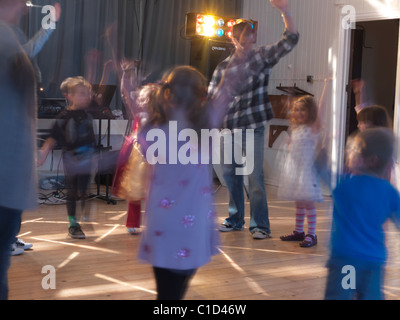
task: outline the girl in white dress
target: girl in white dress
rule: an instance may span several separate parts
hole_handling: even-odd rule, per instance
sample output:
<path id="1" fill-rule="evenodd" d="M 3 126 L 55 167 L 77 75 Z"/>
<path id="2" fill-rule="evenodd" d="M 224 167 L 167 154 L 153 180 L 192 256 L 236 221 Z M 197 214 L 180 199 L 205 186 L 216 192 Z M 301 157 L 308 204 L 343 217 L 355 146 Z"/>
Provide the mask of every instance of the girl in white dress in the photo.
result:
<path id="1" fill-rule="evenodd" d="M 317 244 L 316 227 L 316 213 L 315 202 L 322 202 L 323 198 L 321 190 L 320 178 L 315 167 L 315 163 L 320 145 L 321 141 L 321 115 L 319 111 L 322 105 L 323 97 L 319 107 L 312 96 L 304 96 L 294 101 L 290 114 L 290 141 L 287 154 L 282 164 L 280 180 L 278 192 L 278 197 L 283 200 L 295 201 L 296 205 L 295 226 L 293 233 L 279 237 L 284 241 L 300 241 L 300 247 L 311 247 Z M 308 223 L 308 231 L 306 235 L 304 232 L 304 223 L 306 215 Z M 324 95 L 325 94 L 326 82 L 325 80 Z"/>

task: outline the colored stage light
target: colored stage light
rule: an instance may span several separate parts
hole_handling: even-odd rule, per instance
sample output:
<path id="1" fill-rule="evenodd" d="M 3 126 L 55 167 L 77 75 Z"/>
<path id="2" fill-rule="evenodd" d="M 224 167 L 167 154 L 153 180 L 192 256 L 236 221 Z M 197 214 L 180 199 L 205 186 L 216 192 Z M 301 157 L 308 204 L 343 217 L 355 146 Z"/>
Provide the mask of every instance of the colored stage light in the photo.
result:
<path id="1" fill-rule="evenodd" d="M 215 28 L 211 27 L 213 26 L 206 26 L 208 25 L 204 26 L 203 33 L 199 35 L 203 35 L 208 37 L 212 37 L 215 33 Z"/>
<path id="2" fill-rule="evenodd" d="M 213 38 L 217 38 L 221 41 L 231 42 L 233 26 L 243 20 L 242 19 L 228 18 L 221 17 L 209 14 L 195 13 L 188 13 L 186 16 L 186 35 L 188 38 L 203 37 Z M 255 24 L 250 23 L 252 28 L 256 35 L 257 29 L 257 22 L 254 21 Z"/>
<path id="3" fill-rule="evenodd" d="M 216 34 L 218 37 L 222 37 L 224 35 L 224 31 L 221 29 L 217 29 Z"/>
<path id="4" fill-rule="evenodd" d="M 197 24 L 204 24 L 204 16 L 202 15 L 197 15 Z"/>
<path id="5" fill-rule="evenodd" d="M 235 25 L 235 21 L 233 20 L 229 20 L 227 23 L 227 27 L 230 28 L 231 28 Z"/>
<path id="6" fill-rule="evenodd" d="M 225 24 L 225 23 L 224 19 L 220 18 L 217 22 L 217 24 L 219 27 L 223 27 Z"/>
<path id="7" fill-rule="evenodd" d="M 206 26 L 213 27 L 215 25 L 216 21 L 214 17 L 212 16 L 205 16 L 204 19 L 204 23 Z"/>

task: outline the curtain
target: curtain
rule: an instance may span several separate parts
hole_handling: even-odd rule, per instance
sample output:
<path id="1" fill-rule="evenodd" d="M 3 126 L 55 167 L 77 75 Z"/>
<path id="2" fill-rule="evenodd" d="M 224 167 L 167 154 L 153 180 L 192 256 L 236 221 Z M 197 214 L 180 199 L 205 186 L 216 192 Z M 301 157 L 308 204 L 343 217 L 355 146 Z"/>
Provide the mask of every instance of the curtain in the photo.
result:
<path id="1" fill-rule="evenodd" d="M 46 97 L 60 97 L 59 85 L 65 78 L 73 76 L 83 76 L 87 78 L 93 83 L 99 83 L 102 77 L 104 64 L 115 56 L 119 59 L 123 57 L 140 60 L 142 74 L 148 75 L 147 82 L 157 81 L 165 71 L 176 65 L 189 64 L 190 52 L 190 40 L 184 38 L 186 13 L 191 12 L 209 13 L 224 16 L 241 17 L 242 0 L 62 0 L 58 0 L 62 8 L 61 18 L 49 40 L 37 57 L 37 62 L 42 75 L 42 86 Z M 31 8 L 29 14 L 22 21 L 21 25 L 30 39 L 41 27 L 42 19 L 47 15 L 38 8 Z M 112 71 L 104 84 L 118 85 L 118 76 Z M 36 5 L 52 5 L 57 1 L 51 0 L 37 0 L 32 2 Z M 111 107 L 121 109 L 122 103 L 117 93 Z M 111 29 L 111 42 L 107 42 L 106 31 Z"/>

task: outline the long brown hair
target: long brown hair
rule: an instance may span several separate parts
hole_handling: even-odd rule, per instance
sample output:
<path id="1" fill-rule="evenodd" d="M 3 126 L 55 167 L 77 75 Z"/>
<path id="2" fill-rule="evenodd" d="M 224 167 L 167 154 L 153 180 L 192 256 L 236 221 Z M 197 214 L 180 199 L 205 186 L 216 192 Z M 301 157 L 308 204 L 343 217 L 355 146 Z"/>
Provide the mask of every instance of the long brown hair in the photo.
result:
<path id="1" fill-rule="evenodd" d="M 190 66 L 180 66 L 174 68 L 163 77 L 161 85 L 152 104 L 152 111 L 146 126 L 159 126 L 168 122 L 170 118 L 169 115 L 172 109 L 179 108 L 184 108 L 186 112 L 187 118 L 195 131 L 208 127 L 206 111 L 207 80 L 198 70 Z"/>

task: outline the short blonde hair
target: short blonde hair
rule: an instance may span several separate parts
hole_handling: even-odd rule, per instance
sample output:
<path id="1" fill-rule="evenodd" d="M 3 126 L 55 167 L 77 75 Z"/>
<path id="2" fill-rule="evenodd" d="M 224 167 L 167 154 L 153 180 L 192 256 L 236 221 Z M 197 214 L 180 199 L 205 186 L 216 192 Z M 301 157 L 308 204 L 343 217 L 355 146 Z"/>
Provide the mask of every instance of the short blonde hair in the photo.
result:
<path id="1" fill-rule="evenodd" d="M 60 88 L 61 91 L 63 95 L 66 95 L 72 93 L 76 87 L 81 86 L 87 87 L 91 92 L 92 88 L 92 87 L 90 83 L 81 76 L 76 76 L 78 77 L 70 77 L 66 79 L 61 83 Z"/>

